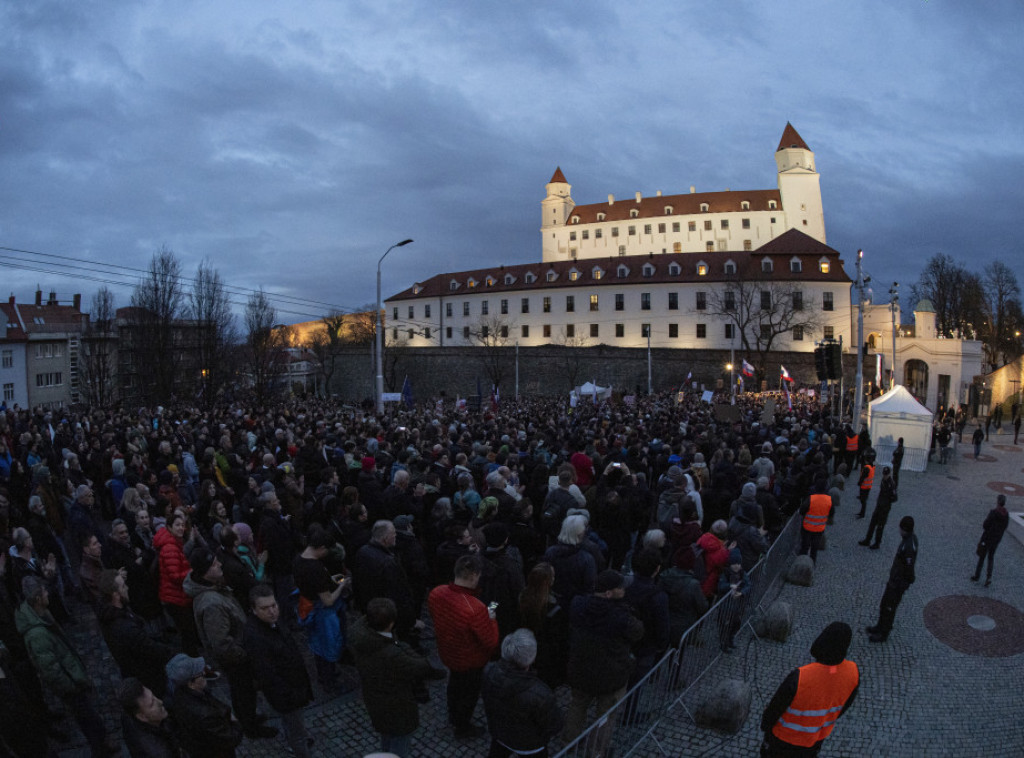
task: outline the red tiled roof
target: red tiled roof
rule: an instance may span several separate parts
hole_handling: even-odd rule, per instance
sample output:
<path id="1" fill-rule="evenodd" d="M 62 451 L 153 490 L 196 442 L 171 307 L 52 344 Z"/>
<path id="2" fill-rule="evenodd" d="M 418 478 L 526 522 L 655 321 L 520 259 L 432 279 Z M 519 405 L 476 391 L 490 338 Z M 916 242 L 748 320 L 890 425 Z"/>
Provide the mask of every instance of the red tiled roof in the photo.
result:
<path id="1" fill-rule="evenodd" d="M 4 325 L 11 324 L 15 326 L 6 330 L 6 337 L 5 341 L 27 341 L 27 334 L 21 327 L 14 305 L 8 302 L 4 302 L 0 304 L 0 312 L 4 319 Z"/>
<path id="2" fill-rule="evenodd" d="M 809 150 L 810 149 L 792 125 L 788 121 L 776 152 L 788 148 L 799 148 Z"/>
<path id="3" fill-rule="evenodd" d="M 596 222 L 598 213 L 604 213 L 604 221 L 628 221 L 632 210 L 638 211 L 638 218 L 666 217 L 666 207 L 672 207 L 671 215 L 694 215 L 702 213 L 701 205 L 707 203 L 709 212 L 740 212 L 744 210 L 741 205 L 745 200 L 750 203 L 749 211 L 769 211 L 769 200 L 775 200 L 777 209 L 782 210 L 780 191 L 774 190 L 726 191 L 644 197 L 638 202 L 633 198 L 617 199 L 612 203 L 600 203 L 575 206 L 570 214 L 568 226 L 573 226 L 572 218 L 578 216 L 580 224 Z"/>
<path id="4" fill-rule="evenodd" d="M 721 251 L 622 256 L 503 266 L 467 271 L 439 274 L 390 297 L 386 301 L 433 298 L 492 292 L 509 292 L 577 287 L 620 286 L 625 284 L 674 282 L 678 283 L 715 282 L 730 280 L 737 276 L 741 279 L 751 280 L 769 277 L 776 281 L 833 282 L 848 285 L 851 281 L 843 269 L 839 252 L 797 230 L 790 230 L 755 251 Z M 773 272 L 765 275 L 761 270 L 761 261 L 766 255 L 773 259 Z M 789 261 L 794 256 L 801 257 L 802 269 L 800 273 L 790 272 Z M 723 265 L 730 259 L 737 265 L 737 274 L 726 276 Z M 822 273 L 817 264 L 821 257 L 829 258 L 830 264 L 828 273 Z M 697 262 L 708 263 L 709 270 L 705 276 L 697 276 Z M 643 266 L 649 262 L 655 266 L 654 275 L 643 277 Z M 605 272 L 601 279 L 594 279 L 591 272 L 598 266 Z M 669 269 L 673 262 L 680 264 L 680 273 L 671 275 Z M 570 281 L 569 273 L 574 268 L 581 273 L 577 281 Z M 625 277 L 618 277 L 618 267 L 623 264 L 629 269 Z M 547 280 L 548 271 L 554 271 L 558 276 L 552 283 Z M 532 273 L 537 278 L 532 282 L 525 282 L 526 273 Z M 471 290 L 466 284 L 471 277 L 478 283 Z M 456 291 L 449 288 L 453 279 L 461 285 Z M 511 275 L 515 281 L 505 285 L 506 275 Z M 495 280 L 492 286 L 485 286 L 488 276 Z"/>
<path id="5" fill-rule="evenodd" d="M 549 183 L 568 183 L 563 174 L 560 168 L 561 167 L 557 167 Z"/>

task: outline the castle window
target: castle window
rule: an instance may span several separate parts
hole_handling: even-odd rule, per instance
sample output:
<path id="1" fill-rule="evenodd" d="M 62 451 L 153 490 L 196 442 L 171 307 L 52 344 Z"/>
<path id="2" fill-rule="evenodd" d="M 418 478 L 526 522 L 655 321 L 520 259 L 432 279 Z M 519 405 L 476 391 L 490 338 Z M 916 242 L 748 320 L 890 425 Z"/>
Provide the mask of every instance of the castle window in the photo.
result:
<path id="1" fill-rule="evenodd" d="M 615 296 L 615 311 L 624 311 L 624 294 L 618 293 Z"/>
<path id="2" fill-rule="evenodd" d="M 665 233 L 666 231 L 666 224 L 663 223 L 659 223 L 658 228 L 658 232 L 661 233 Z"/>
<path id="3" fill-rule="evenodd" d="M 510 274 L 506 274 L 504 278 L 504 285 L 510 285 L 514 284 L 516 280 L 514 276 Z"/>
<path id="4" fill-rule="evenodd" d="M 544 313 L 551 313 L 551 296 L 544 296 L 542 302 L 542 309 Z"/>
<path id="5" fill-rule="evenodd" d="M 819 260 L 819 268 L 820 272 L 824 274 L 828 274 L 830 270 L 830 265 L 828 260 L 824 258 Z"/>
<path id="6" fill-rule="evenodd" d="M 709 212 L 709 204 L 705 203 L 700 203 L 700 208 L 701 212 Z"/>
<path id="7" fill-rule="evenodd" d="M 630 218 L 638 218 L 639 214 L 639 210 L 633 209 L 630 212 Z"/>
<path id="8" fill-rule="evenodd" d="M 668 325 L 669 337 L 673 339 L 678 338 L 678 323 L 671 323 Z"/>
<path id="9" fill-rule="evenodd" d="M 599 267 L 594 267 L 592 270 L 592 278 L 596 280 L 600 280 L 604 275 L 604 271 Z"/>
<path id="10" fill-rule="evenodd" d="M 557 273 L 553 270 L 549 270 L 546 275 L 546 281 L 552 282 L 556 281 L 558 277 Z"/>
<path id="11" fill-rule="evenodd" d="M 761 262 L 761 268 L 762 272 L 767 273 L 773 272 L 773 263 L 771 259 L 766 257 Z"/>
<path id="12" fill-rule="evenodd" d="M 572 224 L 576 224 L 580 223 L 580 217 L 578 216 L 573 216 L 572 219 Z"/>
<path id="13" fill-rule="evenodd" d="M 597 214 L 597 221 L 604 221 L 606 217 L 606 213 L 601 212 Z"/>
<path id="14" fill-rule="evenodd" d="M 707 310 L 707 293 L 702 291 L 695 292 L 695 306 L 696 310 Z"/>
<path id="15" fill-rule="evenodd" d="M 751 251 L 752 249 L 752 244 L 751 240 L 747 239 L 743 241 L 743 250 L 746 251 Z"/>
<path id="16" fill-rule="evenodd" d="M 648 263 L 643 265 L 642 272 L 642 277 L 652 277 L 655 273 L 655 268 L 652 264 Z"/>
<path id="17" fill-rule="evenodd" d="M 551 338 L 551 324 L 544 324 L 542 328 L 543 333 L 543 337 L 547 338 Z"/>
<path id="18" fill-rule="evenodd" d="M 775 200 L 769 200 L 769 201 L 768 205 L 769 209 L 775 209 L 777 208 L 777 204 Z M 774 218 L 772 221 L 773 221 L 774 224 Z"/>
<path id="19" fill-rule="evenodd" d="M 495 278 L 493 276 L 489 276 L 485 278 L 485 283 L 487 287 L 492 287 L 496 282 Z"/>
<path id="20" fill-rule="evenodd" d="M 521 338 L 529 338 L 529 325 L 521 325 Z"/>
<path id="21" fill-rule="evenodd" d="M 619 245 L 618 252 L 620 256 L 625 256 L 626 254 L 626 246 L 624 245 Z"/>
<path id="22" fill-rule="evenodd" d="M 531 284 L 536 281 L 536 275 L 531 272 L 527 272 L 524 276 L 524 280 L 526 284 Z"/>
<path id="23" fill-rule="evenodd" d="M 599 239 L 603 238 L 603 230 L 599 228 L 595 230 L 595 239 Z"/>
<path id="24" fill-rule="evenodd" d="M 677 233 L 681 231 L 681 226 L 680 222 L 673 222 L 672 225 L 672 232 Z"/>
<path id="25" fill-rule="evenodd" d="M 463 316 L 470 316 L 470 301 L 463 301 Z"/>
<path id="26" fill-rule="evenodd" d="M 677 262 L 673 262 L 669 265 L 668 270 L 669 274 L 673 276 L 678 276 L 681 272 L 681 267 Z"/>
<path id="27" fill-rule="evenodd" d="M 567 338 L 575 338 L 575 324 L 567 324 L 565 328 L 565 334 Z"/>
<path id="28" fill-rule="evenodd" d="M 615 338 L 623 338 L 625 332 L 624 328 L 624 324 L 618 322 L 615 326 Z"/>
<path id="29" fill-rule="evenodd" d="M 741 227 L 744 229 L 750 229 L 750 219 L 748 218 L 743 218 L 741 221 Z"/>
<path id="30" fill-rule="evenodd" d="M 750 209 L 750 205 L 749 201 L 742 201 L 741 204 L 741 209 L 744 210 L 748 210 Z"/>
<path id="31" fill-rule="evenodd" d="M 628 235 L 631 236 L 635 236 L 636 232 L 636 227 L 632 225 L 631 224 L 628 228 Z"/>
<path id="32" fill-rule="evenodd" d="M 802 261 L 798 258 L 795 257 L 790 260 L 790 271 L 794 273 L 798 273 L 802 272 Z"/>
<path id="33" fill-rule="evenodd" d="M 449 318 L 453 317 L 453 305 L 450 301 L 445 304 L 445 317 Z"/>
<path id="34" fill-rule="evenodd" d="M 708 272 L 708 265 L 703 261 L 697 262 L 696 271 L 698 276 L 706 276 Z"/>
<path id="35" fill-rule="evenodd" d="M 599 338 L 599 325 L 595 323 L 596 324 L 590 324 L 590 338 Z"/>
<path id="36" fill-rule="evenodd" d="M 671 215 L 675 212 L 672 206 L 665 206 L 664 213 L 665 211 L 665 215 Z"/>
<path id="37" fill-rule="evenodd" d="M 709 252 L 713 252 L 714 250 L 714 242 L 710 240 L 706 242 L 706 251 Z"/>
<path id="38" fill-rule="evenodd" d="M 459 284 L 456 280 L 451 280 L 449 284 L 449 287 L 450 291 L 455 291 L 459 288 Z"/>
<path id="39" fill-rule="evenodd" d="M 736 274 L 736 265 L 734 261 L 729 260 L 724 263 L 724 274 Z"/>
<path id="40" fill-rule="evenodd" d="M 472 289 L 476 287 L 477 283 L 475 279 L 471 277 L 467 282 L 467 286 Z"/>
<path id="41" fill-rule="evenodd" d="M 682 251 L 682 243 L 680 242 L 674 242 L 673 245 L 673 253 L 681 253 Z"/>
<path id="42" fill-rule="evenodd" d="M 713 222 L 710 220 L 705 220 L 704 223 L 704 230 L 709 231 L 713 230 Z"/>
<path id="43" fill-rule="evenodd" d="M 589 299 L 590 311 L 595 312 L 599 310 L 599 296 L 596 294 L 591 294 Z"/>
<path id="44" fill-rule="evenodd" d="M 834 311 L 834 300 L 832 292 L 823 292 L 823 298 L 822 311 Z"/>
<path id="45" fill-rule="evenodd" d="M 651 310 L 651 302 L 650 293 L 641 293 L 641 310 Z"/>
<path id="46" fill-rule="evenodd" d="M 572 268 L 569 272 L 569 280 L 574 282 L 578 280 L 580 276 L 580 272 L 576 268 Z"/>
<path id="47" fill-rule="evenodd" d="M 668 310 L 678 310 L 678 292 L 669 292 L 668 295 Z"/>
<path id="48" fill-rule="evenodd" d="M 626 265 L 622 264 L 617 267 L 617 278 L 625 278 L 629 276 L 630 270 Z"/>
<path id="49" fill-rule="evenodd" d="M 696 326 L 696 339 L 706 339 L 707 333 L 707 328 L 706 324 L 702 323 L 698 323 Z"/>
<path id="50" fill-rule="evenodd" d="M 804 326 L 798 325 L 793 327 L 793 332 L 792 339 L 795 341 L 802 341 L 804 338 Z"/>
<path id="51" fill-rule="evenodd" d="M 585 240 L 589 239 L 589 231 L 587 230 L 583 230 L 582 233 L 582 239 Z"/>
<path id="52" fill-rule="evenodd" d="M 696 222 L 694 221 L 689 221 L 688 224 L 688 231 L 691 232 L 695 232 L 696 230 Z"/>
<path id="53" fill-rule="evenodd" d="M 614 237 L 618 237 L 619 235 L 619 228 L 617 227 L 612 227 L 611 230 L 611 236 Z"/>
<path id="54" fill-rule="evenodd" d="M 728 219 L 722 219 L 721 222 L 721 229 L 728 229 L 729 227 L 729 223 Z"/>
<path id="55" fill-rule="evenodd" d="M 528 297 L 521 298 L 521 313 L 525 314 L 530 312 L 530 301 Z"/>
<path id="56" fill-rule="evenodd" d="M 489 315 L 489 305 L 487 300 L 481 300 L 481 315 Z"/>
<path id="57" fill-rule="evenodd" d="M 644 233 L 648 235 L 652 233 L 652 226 L 651 224 L 647 224 L 645 225 L 644 226 Z"/>
<path id="58" fill-rule="evenodd" d="M 509 312 L 509 303 L 508 299 L 501 299 L 500 304 L 500 313 L 503 315 L 507 315 Z M 426 315 L 429 316 L 429 313 Z"/>
<path id="59" fill-rule="evenodd" d="M 575 231 L 571 231 L 569 234 L 569 240 L 572 241 L 576 241 L 577 237 L 577 235 Z"/>

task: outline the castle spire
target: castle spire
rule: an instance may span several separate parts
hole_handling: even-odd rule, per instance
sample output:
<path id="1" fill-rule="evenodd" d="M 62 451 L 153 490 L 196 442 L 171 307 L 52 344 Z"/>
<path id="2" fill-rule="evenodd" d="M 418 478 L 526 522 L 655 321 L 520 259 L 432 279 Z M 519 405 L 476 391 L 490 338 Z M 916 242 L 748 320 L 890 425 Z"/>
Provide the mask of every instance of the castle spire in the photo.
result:
<path id="1" fill-rule="evenodd" d="M 810 149 L 803 139 L 788 121 L 776 152 L 789 148 L 795 148 L 809 150 Z"/>

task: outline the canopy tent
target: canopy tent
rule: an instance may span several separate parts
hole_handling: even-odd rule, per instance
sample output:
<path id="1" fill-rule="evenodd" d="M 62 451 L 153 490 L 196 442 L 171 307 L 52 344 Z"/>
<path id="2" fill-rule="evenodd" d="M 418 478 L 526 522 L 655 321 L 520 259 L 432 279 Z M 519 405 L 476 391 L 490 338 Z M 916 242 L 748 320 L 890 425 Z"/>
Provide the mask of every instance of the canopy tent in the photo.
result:
<path id="1" fill-rule="evenodd" d="M 890 464 L 898 438 L 903 437 L 905 451 L 902 469 L 914 471 L 924 471 L 927 464 L 927 456 L 931 440 L 933 413 L 918 402 L 904 386 L 899 385 L 870 403 L 868 409 L 868 427 L 879 464 Z"/>
<path id="2" fill-rule="evenodd" d="M 612 387 L 602 387 L 593 382 L 587 382 L 571 390 L 570 395 L 574 405 L 576 401 L 589 399 L 594 401 L 611 399 L 612 393 Z"/>

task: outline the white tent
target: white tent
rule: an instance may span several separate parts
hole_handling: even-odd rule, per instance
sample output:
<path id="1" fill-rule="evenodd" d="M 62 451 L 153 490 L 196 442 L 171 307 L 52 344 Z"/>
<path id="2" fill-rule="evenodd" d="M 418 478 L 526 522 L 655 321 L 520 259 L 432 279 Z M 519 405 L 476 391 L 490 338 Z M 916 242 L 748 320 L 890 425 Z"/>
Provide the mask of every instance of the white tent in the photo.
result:
<path id="1" fill-rule="evenodd" d="M 579 400 L 592 400 L 596 397 L 597 400 L 606 400 L 611 398 L 612 394 L 612 387 L 602 387 L 593 382 L 587 382 L 573 389 L 572 394 Z"/>
<path id="2" fill-rule="evenodd" d="M 925 471 L 931 438 L 933 413 L 917 401 L 904 386 L 899 385 L 880 397 L 870 402 L 868 410 L 868 426 L 873 445 L 878 455 L 878 464 L 891 464 L 891 456 L 899 438 L 903 437 L 905 452 L 902 469 L 914 471 Z"/>

